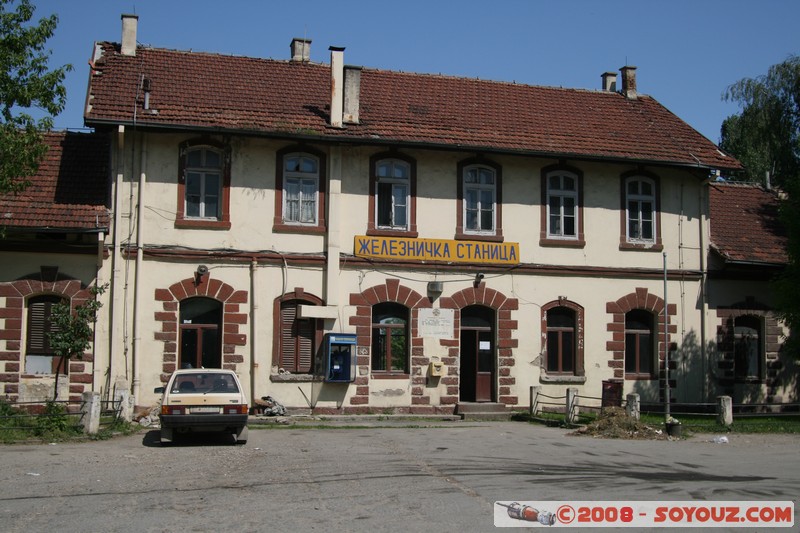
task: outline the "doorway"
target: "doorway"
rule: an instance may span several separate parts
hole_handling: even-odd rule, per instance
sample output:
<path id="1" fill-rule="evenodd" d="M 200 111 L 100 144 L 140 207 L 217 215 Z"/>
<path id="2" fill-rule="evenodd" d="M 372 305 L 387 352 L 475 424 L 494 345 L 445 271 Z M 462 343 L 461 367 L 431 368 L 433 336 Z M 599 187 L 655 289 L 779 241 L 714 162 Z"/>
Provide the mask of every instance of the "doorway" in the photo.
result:
<path id="1" fill-rule="evenodd" d="M 495 311 L 487 307 L 476 305 L 465 307 L 461 312 L 460 343 L 461 348 L 460 361 L 460 402 L 493 402 L 495 397 L 496 366 L 495 329 Z"/>
<path id="2" fill-rule="evenodd" d="M 221 330 L 222 304 L 214 299 L 201 297 L 187 299 L 181 302 L 179 331 L 180 337 L 180 368 L 221 368 Z"/>

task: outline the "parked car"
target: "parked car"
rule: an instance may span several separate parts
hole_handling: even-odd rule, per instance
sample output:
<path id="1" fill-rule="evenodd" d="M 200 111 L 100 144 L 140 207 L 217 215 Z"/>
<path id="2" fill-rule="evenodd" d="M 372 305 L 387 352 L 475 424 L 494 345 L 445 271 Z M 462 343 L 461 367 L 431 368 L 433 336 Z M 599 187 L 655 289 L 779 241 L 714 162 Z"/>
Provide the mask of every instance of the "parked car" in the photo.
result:
<path id="1" fill-rule="evenodd" d="M 245 444 L 248 437 L 248 403 L 237 375 L 232 370 L 216 369 L 182 369 L 174 372 L 165 387 L 157 387 L 154 391 L 162 393 L 161 414 L 160 412 L 161 428 L 160 440 L 162 444 L 171 444 L 177 435 L 192 432 L 225 432 L 231 434 L 237 443 Z"/>

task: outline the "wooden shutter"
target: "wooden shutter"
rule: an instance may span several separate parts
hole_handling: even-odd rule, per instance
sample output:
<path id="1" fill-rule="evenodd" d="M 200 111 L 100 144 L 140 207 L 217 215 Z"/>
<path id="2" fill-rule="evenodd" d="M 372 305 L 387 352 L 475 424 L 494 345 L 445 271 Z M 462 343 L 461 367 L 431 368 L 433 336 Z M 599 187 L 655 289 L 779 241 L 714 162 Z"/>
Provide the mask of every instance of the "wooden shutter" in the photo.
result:
<path id="1" fill-rule="evenodd" d="M 27 343 L 26 348 L 27 353 L 33 355 L 51 355 L 53 352 L 49 340 L 48 333 L 56 331 L 50 320 L 53 305 L 62 302 L 61 298 L 54 296 L 38 296 L 30 299 L 28 305 Z"/>
<path id="2" fill-rule="evenodd" d="M 313 350 L 315 327 L 315 319 L 295 319 L 296 326 L 297 352 L 297 371 L 301 373 L 310 373 L 312 368 Z"/>
<path id="3" fill-rule="evenodd" d="M 281 367 L 290 372 L 295 371 L 296 362 L 295 345 L 293 332 L 296 313 L 296 301 L 281 302 L 280 318 L 281 322 L 280 365 Z"/>
<path id="4" fill-rule="evenodd" d="M 300 373 L 310 373 L 312 369 L 316 328 L 316 319 L 297 319 L 297 305 L 302 304 L 309 305 L 308 303 L 296 300 L 281 302 L 280 315 L 281 324 L 280 329 L 281 340 L 280 345 L 280 366 L 289 372 Z"/>

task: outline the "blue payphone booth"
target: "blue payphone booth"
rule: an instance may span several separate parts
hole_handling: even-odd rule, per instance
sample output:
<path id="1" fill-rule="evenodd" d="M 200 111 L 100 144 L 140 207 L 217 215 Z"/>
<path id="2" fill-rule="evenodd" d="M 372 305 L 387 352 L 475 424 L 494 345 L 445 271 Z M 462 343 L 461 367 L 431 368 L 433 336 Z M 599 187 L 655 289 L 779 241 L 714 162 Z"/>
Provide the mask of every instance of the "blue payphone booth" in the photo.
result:
<path id="1" fill-rule="evenodd" d="M 325 334 L 324 351 L 324 382 L 352 382 L 355 380 L 356 368 L 356 334 L 331 333 Z"/>

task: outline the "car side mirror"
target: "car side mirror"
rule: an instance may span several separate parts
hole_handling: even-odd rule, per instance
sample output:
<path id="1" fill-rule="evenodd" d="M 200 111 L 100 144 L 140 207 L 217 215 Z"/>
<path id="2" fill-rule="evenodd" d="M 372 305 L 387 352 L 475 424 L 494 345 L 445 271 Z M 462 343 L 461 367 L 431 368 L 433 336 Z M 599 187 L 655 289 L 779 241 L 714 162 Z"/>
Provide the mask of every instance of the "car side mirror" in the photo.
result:
<path id="1" fill-rule="evenodd" d="M 155 387 L 154 389 L 154 393 L 161 394 L 163 394 L 165 390 L 165 387 L 161 386 L 162 387 Z"/>

